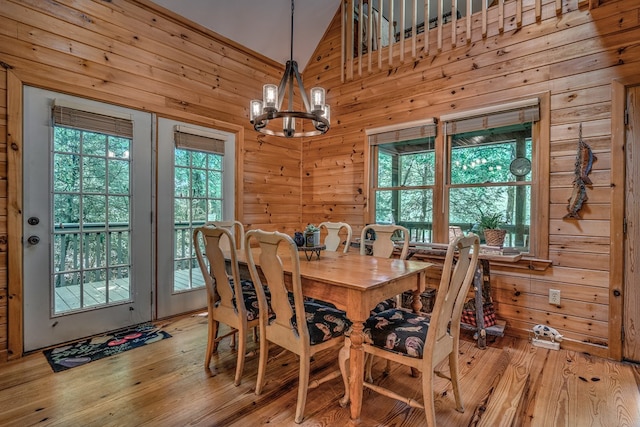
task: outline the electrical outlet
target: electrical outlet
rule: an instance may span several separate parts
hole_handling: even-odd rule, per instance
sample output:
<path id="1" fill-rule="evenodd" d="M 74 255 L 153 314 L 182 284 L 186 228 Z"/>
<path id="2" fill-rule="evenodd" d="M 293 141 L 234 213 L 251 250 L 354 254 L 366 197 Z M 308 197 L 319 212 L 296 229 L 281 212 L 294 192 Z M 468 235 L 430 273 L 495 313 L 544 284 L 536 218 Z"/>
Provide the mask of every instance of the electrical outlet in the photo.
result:
<path id="1" fill-rule="evenodd" d="M 561 290 L 549 289 L 549 303 L 552 304 L 556 305 L 560 305 L 561 300 L 561 296 L 560 291 Z"/>

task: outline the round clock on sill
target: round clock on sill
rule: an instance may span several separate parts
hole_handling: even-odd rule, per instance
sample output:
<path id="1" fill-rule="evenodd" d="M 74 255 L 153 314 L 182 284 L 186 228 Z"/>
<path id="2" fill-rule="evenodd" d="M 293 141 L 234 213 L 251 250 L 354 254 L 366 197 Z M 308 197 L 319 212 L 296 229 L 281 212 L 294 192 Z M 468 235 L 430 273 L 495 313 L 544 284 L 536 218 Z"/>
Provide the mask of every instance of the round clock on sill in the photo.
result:
<path id="1" fill-rule="evenodd" d="M 526 175 L 530 172 L 531 168 L 531 163 L 529 159 L 520 157 L 513 160 L 510 165 L 510 171 L 513 175 L 518 177 L 522 177 Z"/>

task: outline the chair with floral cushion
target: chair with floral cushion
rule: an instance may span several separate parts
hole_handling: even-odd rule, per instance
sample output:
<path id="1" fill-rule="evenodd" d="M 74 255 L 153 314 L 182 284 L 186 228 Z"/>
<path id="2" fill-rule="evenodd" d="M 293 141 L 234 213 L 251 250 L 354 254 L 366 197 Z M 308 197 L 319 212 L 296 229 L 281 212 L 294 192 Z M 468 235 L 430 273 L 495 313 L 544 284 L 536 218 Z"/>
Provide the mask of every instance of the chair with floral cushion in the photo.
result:
<path id="1" fill-rule="evenodd" d="M 337 350 L 343 345 L 345 332 L 352 323 L 345 317 L 345 312 L 316 301 L 305 301 L 302 292 L 299 255 L 296 244 L 288 235 L 278 232 L 267 232 L 260 230 L 252 230 L 246 233 L 245 248 L 249 270 L 258 295 L 260 318 L 259 334 L 260 342 L 260 353 L 256 389 L 257 396 L 262 393 L 265 380 L 269 348 L 269 343 L 273 343 L 299 356 L 299 380 L 295 422 L 300 423 L 303 419 L 308 389 L 340 376 L 338 369 L 322 378 L 309 383 L 310 366 L 311 358 L 320 351 L 331 349 Z M 291 259 L 291 293 L 287 290 L 284 279 L 285 275 L 281 255 Z M 270 291 L 272 313 L 268 312 L 264 288 Z M 262 275 L 258 274 L 257 265 L 259 264 Z M 254 257 L 254 252 L 258 258 L 258 263 Z"/>
<path id="2" fill-rule="evenodd" d="M 204 279 L 207 292 L 208 322 L 208 339 L 205 360 L 205 368 L 209 367 L 212 356 L 217 351 L 218 343 L 227 336 L 233 335 L 232 348 L 235 344 L 235 334 L 239 333 L 238 342 L 235 384 L 239 386 L 244 366 L 246 341 L 249 329 L 258 327 L 259 321 L 259 314 L 257 297 L 252 281 L 240 279 L 235 240 L 231 232 L 227 229 L 211 224 L 194 229 L 193 240 L 197 260 Z M 226 323 L 231 329 L 230 333 L 218 337 L 220 322 Z M 230 254 L 230 272 L 229 276 L 223 249 Z M 223 248 L 225 241 L 230 242 L 230 248 Z M 235 295 L 241 295 L 242 299 L 237 299 Z"/>
<path id="3" fill-rule="evenodd" d="M 434 308 L 430 318 L 420 313 L 415 313 L 401 308 L 387 310 L 370 317 L 364 324 L 365 341 L 363 345 L 366 356 L 376 356 L 405 365 L 422 372 L 422 403 L 376 384 L 365 382 L 364 386 L 384 395 L 407 403 L 412 407 L 425 409 L 426 425 L 434 427 L 436 423 L 433 391 L 433 379 L 434 373 L 451 381 L 457 410 L 463 413 L 464 409 L 460 394 L 458 360 L 460 328 L 460 320 L 464 303 L 476 270 L 479 251 L 479 240 L 477 235 L 470 234 L 456 238 L 448 247 Z M 349 402 L 348 363 L 350 342 L 347 337 L 344 348 L 340 352 L 339 361 L 345 387 L 345 397 L 340 401 L 344 406 Z M 449 376 L 434 371 L 435 367 L 448 358 Z M 371 378 L 368 373 L 364 378 Z M 454 255 L 457 259 L 454 266 Z"/>
<path id="4" fill-rule="evenodd" d="M 326 229 L 327 233 L 324 242 L 327 251 L 337 251 L 341 243 L 340 233 L 342 229 L 346 233 L 346 237 L 344 244 L 343 253 L 347 253 L 350 247 L 352 235 L 352 228 L 348 223 L 342 222 L 323 222 L 318 225 L 320 229 Z"/>

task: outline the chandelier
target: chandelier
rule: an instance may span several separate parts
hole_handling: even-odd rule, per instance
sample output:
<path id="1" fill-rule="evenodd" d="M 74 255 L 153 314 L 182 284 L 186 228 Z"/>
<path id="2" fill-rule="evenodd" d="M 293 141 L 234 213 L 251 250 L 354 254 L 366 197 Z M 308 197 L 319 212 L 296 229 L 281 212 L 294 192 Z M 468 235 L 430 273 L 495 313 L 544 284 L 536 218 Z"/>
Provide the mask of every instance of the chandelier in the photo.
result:
<path id="1" fill-rule="evenodd" d="M 298 68 L 297 62 L 293 60 L 293 34 L 294 0 L 291 1 L 291 32 L 290 59 L 286 64 L 285 71 L 279 85 L 267 84 L 263 85 L 263 100 L 250 100 L 250 123 L 253 124 L 255 130 L 264 134 L 285 137 L 306 137 L 320 135 L 326 133 L 330 127 L 330 107 L 325 102 L 325 90 L 320 87 L 314 87 L 309 91 L 311 96 L 307 97 Z M 297 85 L 306 111 L 297 111 L 293 110 L 294 80 Z M 302 129 L 310 127 L 304 125 L 305 121 L 311 121 L 314 130 L 296 131 L 296 119 L 301 119 Z M 286 110 L 282 110 L 282 104 L 286 93 L 288 100 Z"/>

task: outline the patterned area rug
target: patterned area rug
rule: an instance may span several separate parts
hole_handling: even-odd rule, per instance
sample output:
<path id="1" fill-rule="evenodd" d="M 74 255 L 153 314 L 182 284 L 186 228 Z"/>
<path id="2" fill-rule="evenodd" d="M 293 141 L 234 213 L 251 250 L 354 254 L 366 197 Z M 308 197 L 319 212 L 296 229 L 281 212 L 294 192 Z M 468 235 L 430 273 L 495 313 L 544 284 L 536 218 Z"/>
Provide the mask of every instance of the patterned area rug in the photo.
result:
<path id="1" fill-rule="evenodd" d="M 101 336 L 88 339 L 71 344 L 67 344 L 56 348 L 45 350 L 43 352 L 54 372 L 59 372 L 97 360 L 171 337 L 171 335 L 161 330 L 157 327 L 151 324 L 140 325 L 124 330 Z"/>

